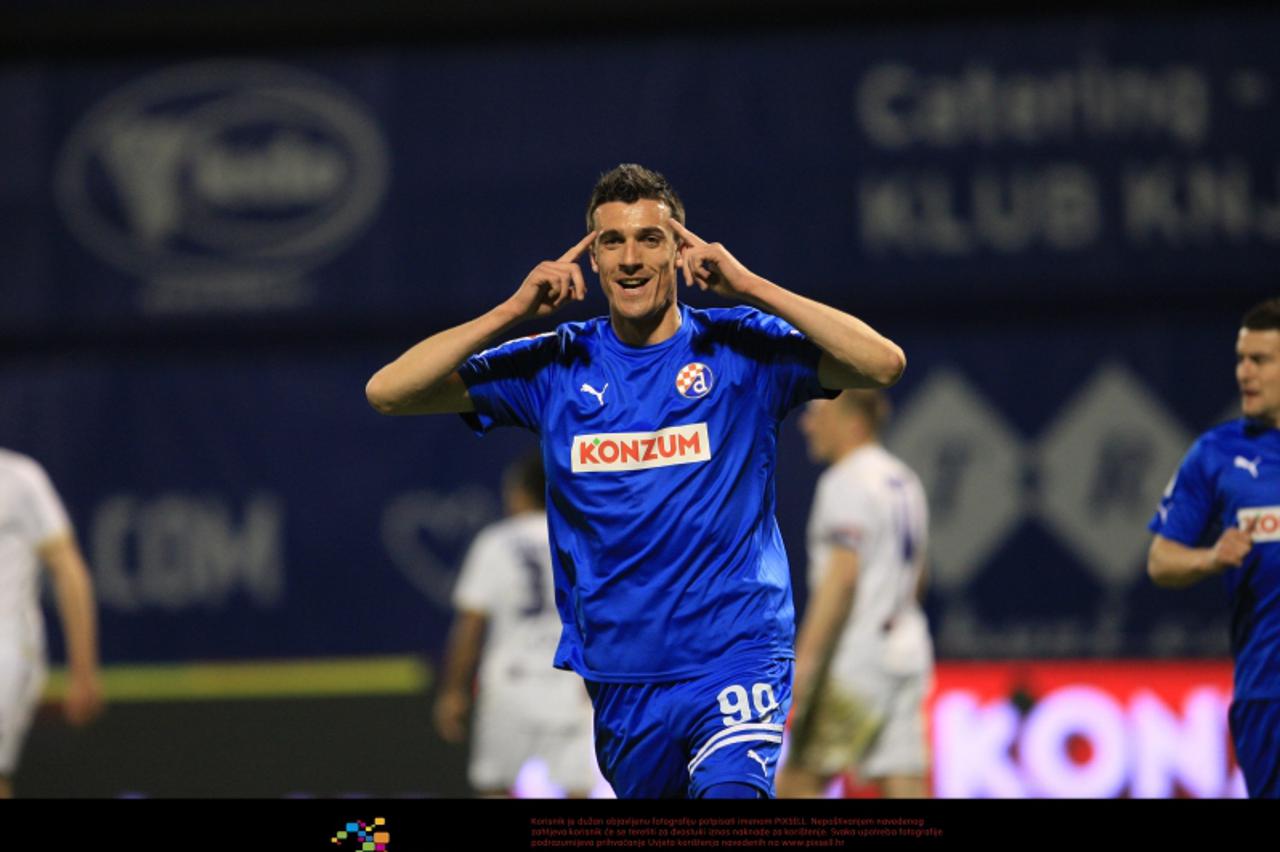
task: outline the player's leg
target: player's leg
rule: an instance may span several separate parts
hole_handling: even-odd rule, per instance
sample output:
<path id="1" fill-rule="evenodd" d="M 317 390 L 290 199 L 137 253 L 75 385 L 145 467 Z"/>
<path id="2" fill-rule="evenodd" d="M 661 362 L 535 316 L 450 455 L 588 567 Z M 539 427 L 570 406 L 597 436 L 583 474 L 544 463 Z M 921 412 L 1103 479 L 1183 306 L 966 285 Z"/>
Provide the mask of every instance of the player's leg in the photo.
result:
<path id="1" fill-rule="evenodd" d="M 619 798 L 683 798 L 687 790 L 686 758 L 677 730 L 672 727 L 670 696 L 673 684 L 617 684 L 587 681 L 587 687 L 593 703 L 595 749 L 600 770 Z"/>
<path id="2" fill-rule="evenodd" d="M 16 770 L 21 750 L 38 704 L 45 680 L 45 669 L 41 666 L 34 666 L 26 660 L 16 656 L 0 655 L 0 799 L 12 798 L 13 793 L 12 776 Z"/>
<path id="3" fill-rule="evenodd" d="M 686 725 L 684 739 L 688 746 L 688 794 L 690 798 L 717 797 L 748 797 L 740 785 L 754 790 L 759 797 L 773 798 L 784 723 L 791 701 L 792 662 L 788 660 L 769 660 L 733 665 L 727 671 L 680 684 L 679 706 Z"/>
<path id="4" fill-rule="evenodd" d="M 537 752 L 547 764 L 549 777 L 555 784 L 564 790 L 568 798 L 588 798 L 596 782 L 591 719 L 589 713 L 576 725 L 572 719 L 561 725 L 544 731 L 539 738 Z"/>
<path id="5" fill-rule="evenodd" d="M 838 668 L 833 668 L 826 682 L 813 695 L 813 707 L 798 709 L 792 720 L 787 760 L 779 774 L 778 795 L 784 798 L 823 798 L 831 779 L 859 763 L 878 736 L 881 728 L 884 710 L 868 698 L 867 692 L 874 693 L 874 688 L 859 682 Z"/>
<path id="6" fill-rule="evenodd" d="M 793 760 L 787 760 L 778 771 L 777 780 L 777 797 L 782 798 L 822 798 L 832 776 L 819 773 L 798 765 Z"/>
<path id="7" fill-rule="evenodd" d="M 784 737 L 786 748 L 777 776 L 777 798 L 820 798 L 828 780 L 826 773 L 821 772 L 803 758 L 811 751 L 813 740 L 813 722 L 820 710 L 817 704 L 821 694 L 821 683 L 818 689 L 810 689 L 806 695 L 796 695 Z"/>
<path id="8" fill-rule="evenodd" d="M 482 691 L 473 718 L 473 732 L 468 772 L 468 778 L 477 796 L 485 798 L 508 798 L 521 767 L 534 752 L 534 734 L 522 720 L 522 709 Z"/>
<path id="9" fill-rule="evenodd" d="M 884 721 L 878 735 L 872 743 L 860 765 L 860 775 L 874 783 L 885 798 L 927 798 L 929 794 L 927 775 L 929 762 L 923 707 L 929 680 L 927 672 L 891 677 L 875 687 L 883 714 Z"/>
<path id="10" fill-rule="evenodd" d="M 875 783 L 884 798 L 916 799 L 929 797 L 929 790 L 927 778 L 922 774 L 914 775 L 893 775 L 875 779 Z"/>
<path id="11" fill-rule="evenodd" d="M 1237 760 L 1243 772 L 1249 798 L 1280 799 L 1280 737 L 1275 736 L 1280 727 L 1280 700 L 1234 700 L 1229 709 L 1229 722 Z"/>

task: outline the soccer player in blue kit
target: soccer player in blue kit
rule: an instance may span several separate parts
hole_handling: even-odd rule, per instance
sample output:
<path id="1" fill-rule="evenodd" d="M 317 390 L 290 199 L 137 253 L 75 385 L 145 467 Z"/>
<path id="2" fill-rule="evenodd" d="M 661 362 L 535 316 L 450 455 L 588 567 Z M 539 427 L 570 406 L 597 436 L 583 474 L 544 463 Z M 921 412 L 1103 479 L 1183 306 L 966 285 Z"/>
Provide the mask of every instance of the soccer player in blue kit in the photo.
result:
<path id="1" fill-rule="evenodd" d="M 1236 377 L 1241 395 L 1243 417 L 1208 430 L 1191 448 L 1169 485 L 1149 527 L 1155 534 L 1149 553 L 1148 571 L 1153 581 L 1164 587 L 1184 587 L 1213 576 L 1223 576 L 1230 597 L 1232 650 L 1235 662 L 1233 699 L 1229 714 L 1232 738 L 1251 798 L 1280 798 L 1280 299 L 1270 299 L 1246 312 L 1238 335 Z"/>
<path id="2" fill-rule="evenodd" d="M 619 798 L 771 798 L 791 683 L 795 631 L 789 568 L 775 517 L 774 473 L 778 424 L 791 408 L 846 387 L 883 387 L 895 382 L 906 365 L 902 350 L 860 320 L 754 275 L 719 243 L 708 244 L 685 227 L 683 205 L 664 177 L 628 163 L 600 177 L 588 204 L 586 236 L 556 260 L 538 263 L 508 300 L 475 319 L 429 337 L 377 372 L 365 388 L 371 405 L 386 414 L 460 413 L 479 434 L 497 425 L 518 425 L 540 434 L 548 485 L 547 514 L 563 632 L 554 663 L 584 677 L 594 706 L 597 759 Z M 525 320 L 546 316 L 587 293 L 579 258 L 585 253 L 599 277 L 609 315 L 481 350 Z M 677 276 L 682 268 L 687 283 L 750 306 L 699 310 L 677 301 Z"/>

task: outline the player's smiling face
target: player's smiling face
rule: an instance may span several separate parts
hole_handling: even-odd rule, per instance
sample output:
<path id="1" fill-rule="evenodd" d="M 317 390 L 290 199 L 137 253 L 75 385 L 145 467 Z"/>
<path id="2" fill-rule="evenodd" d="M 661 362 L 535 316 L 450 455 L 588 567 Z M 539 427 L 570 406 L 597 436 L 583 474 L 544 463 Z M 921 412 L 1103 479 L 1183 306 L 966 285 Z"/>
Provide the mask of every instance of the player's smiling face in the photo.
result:
<path id="1" fill-rule="evenodd" d="M 1259 330 L 1241 329 L 1238 338 L 1236 375 L 1242 401 L 1242 411 L 1245 416 L 1269 421 L 1275 426 L 1280 427 L 1280 330 Z"/>
<path id="2" fill-rule="evenodd" d="M 633 203 L 614 201 L 599 205 L 594 212 L 595 225 L 599 233 L 591 253 L 591 266 L 598 273 L 615 327 L 620 323 L 660 323 L 664 318 L 678 322 L 676 311 L 676 290 L 679 240 L 670 225 L 670 209 L 662 202 L 650 199 L 640 199 Z"/>

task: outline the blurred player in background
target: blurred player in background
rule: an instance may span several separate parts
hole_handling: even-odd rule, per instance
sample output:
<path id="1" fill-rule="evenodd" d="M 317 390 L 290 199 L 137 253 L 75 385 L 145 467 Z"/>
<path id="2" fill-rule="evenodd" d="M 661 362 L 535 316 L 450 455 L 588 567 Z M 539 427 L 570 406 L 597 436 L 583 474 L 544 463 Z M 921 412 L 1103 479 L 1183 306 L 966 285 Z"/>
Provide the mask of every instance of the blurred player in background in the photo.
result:
<path id="1" fill-rule="evenodd" d="M 423 340 L 376 373 L 365 388 L 370 404 L 387 414 L 461 413 L 478 433 L 506 424 L 539 433 L 548 481 L 548 515 L 563 633 L 554 663 L 583 675 L 595 709 L 595 746 L 602 772 L 620 798 L 754 798 L 772 795 L 783 720 L 790 704 L 794 625 L 789 569 L 775 517 L 774 475 L 778 424 L 791 409 L 834 388 L 892 385 L 906 365 L 901 349 L 855 317 L 792 292 L 751 272 L 720 243 L 708 243 L 684 226 L 684 206 L 663 175 L 626 163 L 599 178 L 587 205 L 587 234 L 557 259 L 538 263 L 510 297 L 485 314 Z M 587 253 L 608 304 L 608 317 L 562 324 L 556 331 L 485 348 L 523 322 L 547 316 L 588 293 L 578 258 Z M 747 305 L 702 310 L 676 300 L 679 269 L 688 284 Z M 511 197 L 511 204 L 536 205 L 537 199 Z"/>
<path id="2" fill-rule="evenodd" d="M 915 473 L 877 442 L 888 412 L 888 402 L 880 391 L 845 390 L 837 399 L 810 401 L 800 421 L 812 459 L 831 465 L 819 479 L 808 528 L 810 598 L 797 641 L 795 703 L 788 758 L 779 775 L 780 797 L 820 797 L 833 776 L 854 767 L 886 797 L 927 797 L 927 756 L 923 704 L 931 683 L 933 656 L 926 620 L 919 604 L 927 539 L 927 508 L 923 489 Z"/>
<path id="3" fill-rule="evenodd" d="M 64 507 L 41 465 L 28 457 L 0 448 L 0 798 L 12 797 L 12 776 L 46 678 L 44 625 L 39 602 L 39 563 L 43 563 L 52 575 L 69 661 L 64 714 L 72 724 L 83 725 L 100 713 L 104 700 L 99 675 L 94 596 L 90 576 L 77 544 Z"/>
<path id="4" fill-rule="evenodd" d="M 551 780 L 573 797 L 587 797 L 595 781 L 591 708 L 581 677 L 551 667 L 562 629 L 555 604 L 545 505 L 545 478 L 540 460 L 534 456 L 508 468 L 503 480 L 503 501 L 507 518 L 482 530 L 471 546 L 454 591 L 456 615 L 447 650 L 441 687 L 435 707 L 436 728 L 447 742 L 462 743 L 472 705 L 473 680 L 480 662 L 469 776 L 471 784 L 482 796 L 497 797 L 508 795 L 522 766 L 535 756 L 546 762 Z"/>
<path id="5" fill-rule="evenodd" d="M 1212 576 L 1223 576 L 1230 596 L 1234 688 L 1229 720 L 1236 753 L 1250 797 L 1280 798 L 1280 431 L 1280 299 L 1270 299 L 1246 312 L 1236 340 L 1236 379 L 1241 394 L 1243 418 L 1220 425 L 1203 434 L 1191 448 L 1170 483 L 1148 529 L 1155 533 L 1149 552 L 1148 573 L 1157 585 L 1180 589 Z"/>

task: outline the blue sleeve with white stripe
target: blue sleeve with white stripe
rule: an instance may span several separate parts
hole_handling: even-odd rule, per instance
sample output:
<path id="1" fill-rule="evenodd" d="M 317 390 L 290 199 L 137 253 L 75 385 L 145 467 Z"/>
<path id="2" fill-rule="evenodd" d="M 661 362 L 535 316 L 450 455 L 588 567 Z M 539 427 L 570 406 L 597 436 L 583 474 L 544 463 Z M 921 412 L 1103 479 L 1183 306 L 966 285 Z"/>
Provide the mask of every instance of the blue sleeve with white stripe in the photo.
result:
<path id="1" fill-rule="evenodd" d="M 741 318 L 739 344 L 747 355 L 768 369 L 771 378 L 761 381 L 760 388 L 765 397 L 768 410 L 779 420 L 795 407 L 813 398 L 832 398 L 840 392 L 821 387 L 817 372 L 822 350 L 794 326 L 779 317 L 756 310 L 747 310 Z"/>
<path id="2" fill-rule="evenodd" d="M 1203 438 L 1196 442 L 1188 452 L 1166 489 L 1155 514 L 1148 525 L 1149 530 L 1163 537 L 1191 547 L 1199 546 L 1215 518 L 1212 480 L 1207 470 L 1209 449 Z"/>
<path id="3" fill-rule="evenodd" d="M 559 343 L 555 331 L 544 334 L 513 340 L 471 356 L 458 369 L 475 407 L 475 412 L 461 415 L 477 434 L 482 434 L 497 426 L 517 426 L 540 432 L 540 414 L 544 407 L 547 389 L 546 368 L 552 363 L 559 351 Z"/>

